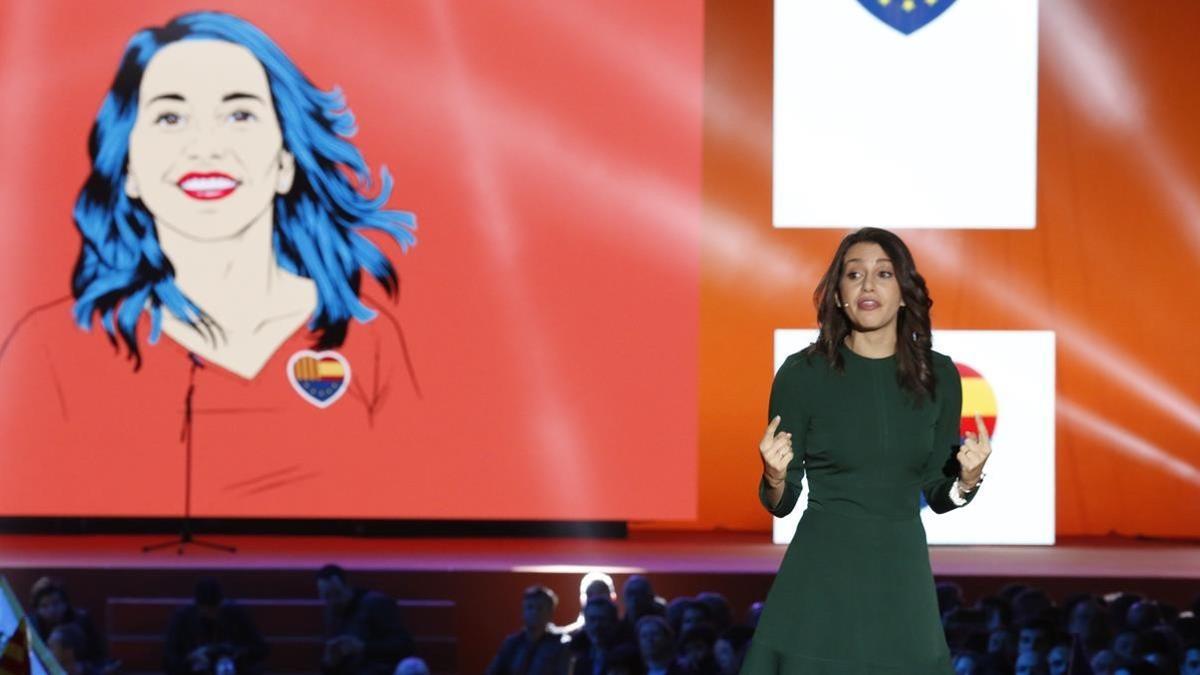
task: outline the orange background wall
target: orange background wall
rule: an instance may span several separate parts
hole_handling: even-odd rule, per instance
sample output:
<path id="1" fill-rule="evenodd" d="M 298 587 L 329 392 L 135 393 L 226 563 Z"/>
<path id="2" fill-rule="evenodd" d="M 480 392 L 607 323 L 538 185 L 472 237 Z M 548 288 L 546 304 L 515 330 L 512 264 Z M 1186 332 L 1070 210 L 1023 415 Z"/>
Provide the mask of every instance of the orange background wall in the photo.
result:
<path id="1" fill-rule="evenodd" d="M 1037 228 L 1031 231 L 904 231 L 934 297 L 934 328 L 1054 330 L 1057 334 L 1057 529 L 1059 536 L 1115 534 L 1200 538 L 1200 309 L 1200 79 L 1194 64 L 1200 61 L 1200 4 L 1186 0 L 1147 3 L 1042 0 L 1040 22 Z M 705 38 L 704 215 L 701 298 L 699 427 L 700 431 L 699 517 L 687 528 L 767 530 L 771 521 L 756 500 L 757 454 L 772 371 L 772 330 L 781 327 L 816 327 L 809 295 L 843 231 L 773 230 L 771 220 L 772 1 L 708 1 Z"/>

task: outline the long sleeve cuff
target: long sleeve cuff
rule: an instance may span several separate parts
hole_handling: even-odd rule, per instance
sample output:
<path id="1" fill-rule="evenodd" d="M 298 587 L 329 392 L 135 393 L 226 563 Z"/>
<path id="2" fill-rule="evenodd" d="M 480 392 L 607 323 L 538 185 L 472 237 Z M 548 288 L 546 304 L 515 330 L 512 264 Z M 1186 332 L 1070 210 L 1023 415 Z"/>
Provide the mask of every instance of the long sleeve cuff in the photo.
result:
<path id="1" fill-rule="evenodd" d="M 952 503 L 957 507 L 961 507 L 966 505 L 970 501 L 969 497 L 964 497 L 960 491 L 960 483 L 957 478 L 951 485 L 949 493 L 949 497 Z"/>

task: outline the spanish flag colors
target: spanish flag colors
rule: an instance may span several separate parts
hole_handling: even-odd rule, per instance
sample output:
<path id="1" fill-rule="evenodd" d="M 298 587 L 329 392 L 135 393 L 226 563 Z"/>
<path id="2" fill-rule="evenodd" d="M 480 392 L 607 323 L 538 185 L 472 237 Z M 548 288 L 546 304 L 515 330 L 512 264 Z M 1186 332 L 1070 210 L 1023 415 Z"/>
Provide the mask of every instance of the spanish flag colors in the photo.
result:
<path id="1" fill-rule="evenodd" d="M 969 366 L 955 362 L 960 376 L 962 384 L 962 405 L 960 429 L 960 434 L 965 437 L 968 431 L 978 433 L 975 417 L 977 412 L 983 419 L 989 436 L 994 433 L 997 416 L 997 400 L 991 385 L 983 378 L 981 374 Z"/>

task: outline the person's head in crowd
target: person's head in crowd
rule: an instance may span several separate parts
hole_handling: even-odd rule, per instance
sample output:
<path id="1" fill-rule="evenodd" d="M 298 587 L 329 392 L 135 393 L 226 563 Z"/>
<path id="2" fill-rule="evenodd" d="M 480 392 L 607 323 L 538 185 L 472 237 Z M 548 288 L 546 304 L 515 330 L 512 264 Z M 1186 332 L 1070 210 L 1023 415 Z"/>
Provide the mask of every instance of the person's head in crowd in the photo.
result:
<path id="1" fill-rule="evenodd" d="M 954 657 L 953 664 L 955 675 L 981 675 L 984 671 L 984 659 L 980 654 L 968 651 L 960 653 Z"/>
<path id="2" fill-rule="evenodd" d="M 685 671 L 691 673 L 709 673 L 717 669 L 713 650 L 717 635 L 712 625 L 707 623 L 700 623 L 684 631 L 679 638 L 678 651 L 678 661 Z"/>
<path id="3" fill-rule="evenodd" d="M 989 632 L 997 629 L 1010 627 L 1011 623 L 1011 608 L 1009 602 L 998 596 L 989 596 L 981 599 L 978 603 L 978 607 L 985 612 L 986 618 L 986 628 Z"/>
<path id="4" fill-rule="evenodd" d="M 1038 652 L 1044 656 L 1049 649 L 1052 643 L 1054 628 L 1053 624 L 1043 619 L 1033 619 L 1022 624 L 1018 635 L 1018 653 L 1024 653 L 1030 651 Z"/>
<path id="5" fill-rule="evenodd" d="M 750 604 L 744 624 L 753 629 L 757 628 L 760 619 L 762 614 L 765 603 L 761 601 Z"/>
<path id="6" fill-rule="evenodd" d="M 1081 637 L 1086 634 L 1095 617 L 1103 612 L 1095 598 L 1091 596 L 1084 596 L 1073 600 L 1067 607 L 1067 623 L 1066 627 L 1068 634 Z"/>
<path id="7" fill-rule="evenodd" d="M 1017 642 L 1016 635 L 1011 631 L 1007 629 L 993 630 L 989 635 L 987 650 L 988 654 L 996 655 L 997 659 L 1002 662 L 1011 664 L 1015 660 L 1017 653 Z"/>
<path id="8" fill-rule="evenodd" d="M 701 625 L 713 626 L 713 619 L 711 610 L 708 604 L 694 597 L 684 605 L 680 619 L 680 636 L 692 629 Z"/>
<path id="9" fill-rule="evenodd" d="M 1117 662 L 1117 658 L 1113 651 L 1109 649 L 1101 649 L 1092 655 L 1089 663 L 1094 675 L 1112 675 L 1112 672 Z"/>
<path id="10" fill-rule="evenodd" d="M 725 631 L 733 624 L 732 611 L 727 599 L 719 593 L 713 592 L 702 592 L 696 596 L 696 600 L 708 607 L 709 620 L 715 631 L 719 634 Z"/>
<path id="11" fill-rule="evenodd" d="M 1012 603 L 1012 619 L 1018 625 L 1040 619 L 1045 619 L 1049 617 L 1054 607 L 1053 603 L 1046 593 L 1040 589 L 1034 588 L 1026 588 L 1016 595 Z"/>
<path id="12" fill-rule="evenodd" d="M 1019 654 L 1015 663 L 1014 670 L 1014 675 L 1047 675 L 1045 654 L 1031 650 Z"/>
<path id="13" fill-rule="evenodd" d="M 677 635 L 681 634 L 682 630 L 683 617 L 685 609 L 693 602 L 693 598 L 686 596 L 680 596 L 669 601 L 666 610 L 666 617 L 673 630 Z"/>
<path id="14" fill-rule="evenodd" d="M 585 606 L 590 599 L 600 597 L 606 598 L 615 605 L 617 601 L 617 597 L 614 583 L 610 575 L 600 571 L 592 571 L 583 576 L 580 583 L 580 606 Z"/>
<path id="15" fill-rule="evenodd" d="M 675 635 L 665 617 L 654 615 L 648 615 L 639 619 L 636 625 L 636 632 L 639 650 L 643 664 L 648 668 L 666 668 L 675 658 Z"/>
<path id="16" fill-rule="evenodd" d="M 962 589 L 958 584 L 948 581 L 941 581 L 936 584 L 936 594 L 940 615 L 944 616 L 962 605 Z"/>
<path id="17" fill-rule="evenodd" d="M 53 629 L 48 636 L 46 645 L 59 663 L 67 673 L 75 673 L 82 670 L 80 661 L 86 645 L 86 638 L 81 628 L 73 623 L 62 623 Z"/>
<path id="18" fill-rule="evenodd" d="M 317 581 L 318 597 L 329 607 L 343 607 L 354 597 L 354 588 L 349 584 L 345 570 L 336 564 L 326 564 L 316 574 Z"/>
<path id="19" fill-rule="evenodd" d="M 1125 625 L 1128 630 L 1143 631 L 1163 623 L 1163 617 L 1159 606 L 1156 602 L 1149 600 L 1140 600 L 1130 605 L 1126 614 Z"/>
<path id="20" fill-rule="evenodd" d="M 1068 669 L 1070 664 L 1072 648 L 1070 644 L 1060 642 L 1051 648 L 1047 657 L 1047 667 L 1049 675 L 1067 675 Z"/>
<path id="21" fill-rule="evenodd" d="M 49 577 L 41 577 L 33 585 L 31 591 L 31 605 L 39 621 L 45 630 L 49 630 L 69 620 L 72 612 L 71 606 L 64 587 L 60 582 Z"/>
<path id="22" fill-rule="evenodd" d="M 584 624 L 584 631 L 592 645 L 602 650 L 612 646 L 617 634 L 618 624 L 618 611 L 616 606 L 608 597 L 598 596 L 588 600 L 583 608 Z"/>
<path id="23" fill-rule="evenodd" d="M 714 644 L 713 653 L 716 660 L 720 675 L 736 675 L 740 672 L 742 664 L 755 630 L 743 625 L 734 625 L 723 632 Z"/>
<path id="24" fill-rule="evenodd" d="M 1129 608 L 1137 602 L 1143 599 L 1142 596 L 1135 594 L 1120 592 L 1107 595 L 1105 597 L 1106 604 L 1110 614 L 1111 622 L 1114 631 L 1119 632 L 1127 629 L 1125 622 L 1128 614 Z"/>
<path id="25" fill-rule="evenodd" d="M 1183 652 L 1183 657 L 1180 666 L 1180 675 L 1200 675 L 1200 643 L 1195 643 L 1188 646 Z"/>
<path id="26" fill-rule="evenodd" d="M 1002 587 L 999 593 L 999 597 L 1011 606 L 1018 595 L 1031 587 L 1021 583 L 1010 583 Z"/>
<path id="27" fill-rule="evenodd" d="M 635 625 L 641 617 L 655 613 L 657 606 L 657 600 L 652 586 L 648 579 L 640 575 L 633 575 L 623 584 L 622 591 L 626 618 Z"/>
<path id="28" fill-rule="evenodd" d="M 985 610 L 962 607 L 961 606 L 943 615 L 943 623 L 948 644 L 954 650 L 986 651 L 988 630 L 987 629 L 988 619 Z"/>
<path id="29" fill-rule="evenodd" d="M 428 666 L 425 661 L 420 658 L 415 656 L 411 656 L 403 659 L 398 663 L 394 671 L 393 675 L 430 675 L 430 671 Z"/>
<path id="30" fill-rule="evenodd" d="M 201 617 L 210 621 L 216 621 L 224 597 L 221 587 L 215 578 L 206 577 L 199 580 L 194 587 L 194 603 Z"/>
<path id="31" fill-rule="evenodd" d="M 546 630 L 549 624 L 553 621 L 554 611 L 558 603 L 557 595 L 549 588 L 536 584 L 525 589 L 522 599 L 522 616 L 524 629 L 529 633 L 540 633 Z"/>
<path id="32" fill-rule="evenodd" d="M 1136 631 L 1128 630 L 1124 630 L 1115 637 L 1112 644 L 1112 649 L 1115 654 L 1122 659 L 1127 660 L 1135 660 L 1140 658 L 1144 650 L 1144 646 L 1142 638 Z"/>

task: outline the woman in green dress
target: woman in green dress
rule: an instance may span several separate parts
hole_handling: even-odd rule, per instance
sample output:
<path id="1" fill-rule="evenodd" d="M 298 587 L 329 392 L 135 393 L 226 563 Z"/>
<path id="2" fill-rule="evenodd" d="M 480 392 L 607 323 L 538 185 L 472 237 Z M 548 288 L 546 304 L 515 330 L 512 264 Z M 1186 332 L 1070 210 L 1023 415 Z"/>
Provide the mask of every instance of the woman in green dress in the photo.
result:
<path id="1" fill-rule="evenodd" d="M 789 357 L 777 372 L 771 392 L 768 428 L 759 449 L 764 466 L 759 496 L 769 512 L 783 517 L 793 510 L 801 491 L 801 479 L 808 474 L 808 504 L 770 592 L 742 674 L 749 675 L 952 675 L 953 670 L 939 615 L 923 525 L 920 518 L 921 494 L 933 512 L 942 513 L 967 504 L 975 496 L 990 449 L 986 429 L 977 415 L 978 433 L 959 437 L 962 402 L 960 377 L 951 358 L 931 350 L 930 311 L 932 301 L 907 247 L 894 233 L 867 227 L 845 237 L 814 294 L 821 331 L 815 344 Z"/>

